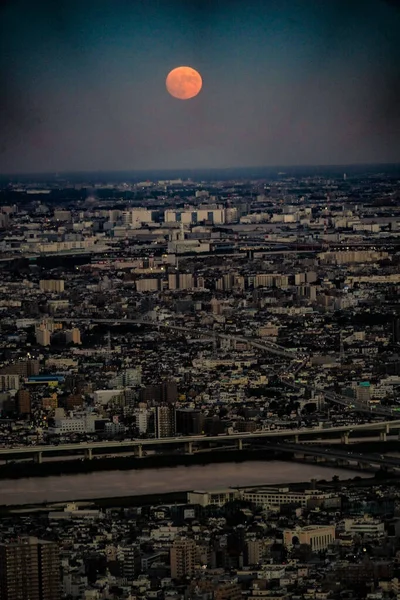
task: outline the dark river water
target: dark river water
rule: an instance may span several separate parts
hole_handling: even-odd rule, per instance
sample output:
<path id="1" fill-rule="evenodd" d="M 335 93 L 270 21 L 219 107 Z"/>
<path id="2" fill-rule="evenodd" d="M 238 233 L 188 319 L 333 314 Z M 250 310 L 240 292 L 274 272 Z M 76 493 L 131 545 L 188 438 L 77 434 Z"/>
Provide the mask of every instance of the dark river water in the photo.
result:
<path id="1" fill-rule="evenodd" d="M 42 478 L 28 478 L 17 480 L 0 480 L 0 505 L 9 504 L 41 503 L 43 502 L 86 499 L 163 493 L 179 491 L 220 489 L 226 487 L 284 483 L 307 482 L 313 478 L 329 480 L 336 474 L 342 479 L 348 479 L 355 476 L 370 477 L 368 473 L 356 472 L 343 469 L 277 461 L 232 463 L 197 466 L 142 470 L 96 472 L 88 474 L 53 476 Z"/>

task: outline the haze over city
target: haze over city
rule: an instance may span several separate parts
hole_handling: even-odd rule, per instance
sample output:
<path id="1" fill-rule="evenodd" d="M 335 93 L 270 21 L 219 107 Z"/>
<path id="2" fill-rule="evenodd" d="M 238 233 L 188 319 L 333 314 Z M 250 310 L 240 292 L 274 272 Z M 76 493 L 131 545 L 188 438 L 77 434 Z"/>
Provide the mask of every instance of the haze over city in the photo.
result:
<path id="1" fill-rule="evenodd" d="M 400 12 L 398 2 L 391 0 L 344 1 L 340 0 L 275 1 L 156 1 L 96 0 L 59 2 L 11 0 L 0 3 L 0 79 L 3 91 L 0 103 L 0 173 L 102 170 L 129 170 L 287 165 L 397 162 L 400 154 L 399 116 Z M 198 96 L 182 103 L 166 93 L 165 79 L 170 69 L 187 64 L 200 72 L 204 86 Z"/>

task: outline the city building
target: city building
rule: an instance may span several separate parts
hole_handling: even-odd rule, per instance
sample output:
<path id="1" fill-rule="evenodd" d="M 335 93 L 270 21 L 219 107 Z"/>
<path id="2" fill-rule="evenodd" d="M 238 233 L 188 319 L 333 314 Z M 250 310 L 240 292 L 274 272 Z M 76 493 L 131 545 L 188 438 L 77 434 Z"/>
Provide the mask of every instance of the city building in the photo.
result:
<path id="1" fill-rule="evenodd" d="M 31 396 L 29 390 L 23 389 L 19 389 L 16 396 L 17 404 L 17 410 L 20 415 L 29 415 L 31 411 Z"/>
<path id="2" fill-rule="evenodd" d="M 19 390 L 20 386 L 20 377 L 19 375 L 7 374 L 3 374 L 1 375 L 0 376 L 0 391 L 15 390 Z"/>
<path id="3" fill-rule="evenodd" d="M 22 378 L 39 375 L 40 369 L 40 361 L 36 359 L 29 359 L 24 361 L 18 361 L 12 364 L 5 366 L 0 369 L 0 374 L 11 374 L 18 375 Z"/>
<path id="4" fill-rule="evenodd" d="M 325 550 L 335 540 L 336 532 L 336 528 L 332 525 L 326 526 L 310 525 L 312 526 L 299 527 L 292 530 L 283 530 L 283 541 L 285 546 L 290 549 L 294 546 L 301 544 L 309 545 L 313 551 Z"/>
<path id="5" fill-rule="evenodd" d="M 81 337 L 80 330 L 77 328 L 73 328 L 70 330 L 66 330 L 65 333 L 65 339 L 67 344 L 71 343 L 79 345 L 81 344 Z"/>
<path id="6" fill-rule="evenodd" d="M 64 280 L 61 280 L 49 279 L 47 280 L 40 280 L 39 286 L 41 291 L 46 292 L 59 293 L 64 292 L 64 284 L 65 284 Z"/>
<path id="7" fill-rule="evenodd" d="M 42 346 L 49 346 L 51 342 L 51 332 L 47 329 L 46 325 L 41 324 L 40 326 L 35 329 L 36 341 L 36 343 Z"/>
<path id="8" fill-rule="evenodd" d="M 176 433 L 184 435 L 198 435 L 204 433 L 205 416 L 203 412 L 199 410 L 187 409 L 176 409 Z"/>
<path id="9" fill-rule="evenodd" d="M 59 600 L 61 596 L 60 577 L 60 561 L 58 544 L 41 540 L 34 537 L 22 537 L 15 542 L 0 544 L 0 600 Z"/>
<path id="10" fill-rule="evenodd" d="M 155 434 L 156 438 L 160 438 L 173 437 L 176 431 L 175 414 L 175 410 L 174 406 L 170 405 L 163 405 L 155 407 Z"/>
<path id="11" fill-rule="evenodd" d="M 180 579 L 193 576 L 195 571 L 196 553 L 196 544 L 193 539 L 185 538 L 175 539 L 172 545 L 170 552 L 170 557 L 171 579 Z"/>

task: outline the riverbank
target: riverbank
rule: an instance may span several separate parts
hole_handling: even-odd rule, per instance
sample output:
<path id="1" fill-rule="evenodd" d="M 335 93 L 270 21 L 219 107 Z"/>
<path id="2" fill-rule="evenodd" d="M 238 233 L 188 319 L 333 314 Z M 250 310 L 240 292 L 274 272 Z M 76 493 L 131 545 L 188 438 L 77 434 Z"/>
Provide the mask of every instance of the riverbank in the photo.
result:
<path id="1" fill-rule="evenodd" d="M 251 449 L 235 450 L 220 450 L 216 449 L 212 452 L 188 454 L 168 454 L 152 455 L 139 458 L 131 456 L 97 457 L 91 460 L 84 459 L 51 461 L 39 464 L 32 461 L 16 462 L 0 465 L 0 480 L 9 479 L 19 479 L 39 477 L 86 474 L 104 471 L 119 471 L 157 469 L 186 466 L 263 461 L 277 460 L 284 461 L 293 461 L 292 455 L 287 453 L 281 453 L 276 450 L 255 447 Z M 370 454 L 374 453 L 381 454 L 392 452 L 400 452 L 400 441 L 389 441 L 387 442 L 364 442 L 346 445 L 335 445 L 335 449 Z M 319 463 L 322 468 L 326 465 Z M 332 467 L 328 463 L 326 467 Z"/>
<path id="2" fill-rule="evenodd" d="M 92 508 L 103 510 L 112 508 L 119 509 L 134 507 L 179 504 L 186 504 L 189 489 L 182 491 L 161 492 L 149 494 L 138 494 L 93 498 L 81 498 L 76 501 L 77 506 L 81 508 Z M 397 482 L 389 475 L 379 472 L 372 476 L 364 479 L 357 475 L 353 478 L 340 479 L 336 481 L 323 479 L 314 480 L 316 488 L 325 491 L 333 491 L 343 487 L 360 488 L 370 488 L 379 484 L 389 484 Z M 26 515 L 37 513 L 46 514 L 51 511 L 62 510 L 68 501 L 46 502 L 11 505 L 0 505 L 0 518 L 10 516 L 11 514 Z M 282 482 L 273 484 L 277 487 L 290 487 L 290 489 L 300 491 L 310 486 L 310 481 Z M 251 486 L 255 489 L 269 484 L 265 483 Z M 249 487 L 238 485 L 230 487 L 239 489 Z M 75 501 L 72 497 L 69 501 Z"/>

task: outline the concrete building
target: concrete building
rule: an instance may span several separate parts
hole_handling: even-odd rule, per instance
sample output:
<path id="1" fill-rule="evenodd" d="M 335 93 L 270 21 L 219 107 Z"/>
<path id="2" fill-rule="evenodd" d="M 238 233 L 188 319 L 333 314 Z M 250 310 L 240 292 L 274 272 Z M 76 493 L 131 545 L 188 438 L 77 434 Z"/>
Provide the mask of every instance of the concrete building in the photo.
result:
<path id="1" fill-rule="evenodd" d="M 40 361 L 36 359 L 31 359 L 24 361 L 19 361 L 11 365 L 4 366 L 0 370 L 0 374 L 15 374 L 24 377 L 37 376 L 40 371 Z"/>
<path id="2" fill-rule="evenodd" d="M 50 279 L 48 280 L 40 280 L 39 287 L 40 285 L 40 289 L 42 292 L 46 292 L 59 293 L 64 292 L 64 280 L 60 280 Z"/>
<path id="3" fill-rule="evenodd" d="M 234 501 L 235 499 L 239 498 L 239 491 L 229 488 L 225 489 L 210 491 L 204 491 L 200 490 L 191 492 L 188 492 L 188 496 L 187 500 L 189 504 L 204 506 L 207 506 L 211 504 L 219 506 L 222 506 L 228 502 Z"/>
<path id="4" fill-rule="evenodd" d="M 133 387 L 141 385 L 141 369 L 139 368 L 137 369 L 127 369 L 123 371 L 110 381 L 110 387 L 116 389 L 133 386 Z"/>
<path id="5" fill-rule="evenodd" d="M 43 324 L 36 328 L 35 333 L 36 339 L 36 343 L 42 346 L 49 346 L 51 342 L 51 334 L 50 332 L 45 325 L 44 326 Z"/>
<path id="6" fill-rule="evenodd" d="M 169 209 L 164 212 L 164 219 L 165 223 L 173 223 L 196 224 L 205 221 L 214 224 L 223 224 L 225 221 L 225 211 L 223 208 L 212 205 L 211 207 L 203 206 L 198 209 L 192 208 L 183 210 L 177 209 Z"/>
<path id="7" fill-rule="evenodd" d="M 335 526 L 331 525 L 323 526 L 314 525 L 312 526 L 308 526 L 296 528 L 292 530 L 283 530 L 283 541 L 286 548 L 290 549 L 294 546 L 301 544 L 308 544 L 314 552 L 316 552 L 327 549 L 330 544 L 332 544 L 335 539 Z"/>
<path id="8" fill-rule="evenodd" d="M 106 390 L 97 390 L 93 393 L 94 397 L 95 404 L 105 405 L 113 399 L 117 399 L 123 396 L 123 391 L 120 389 L 108 389 Z"/>
<path id="9" fill-rule="evenodd" d="M 16 396 L 17 404 L 17 410 L 20 415 L 29 415 L 31 411 L 31 398 L 29 390 L 23 389 L 19 389 Z"/>
<path id="10" fill-rule="evenodd" d="M 80 416 L 72 417 L 61 416 L 56 415 L 55 420 L 55 426 L 51 429 L 52 433 L 63 435 L 63 434 L 76 433 L 91 433 L 95 431 L 97 422 L 104 423 L 104 420 L 100 419 L 95 415 L 86 413 Z"/>
<path id="11" fill-rule="evenodd" d="M 144 434 L 147 433 L 149 420 L 149 413 L 146 407 L 140 407 L 134 411 L 134 416 L 136 420 L 136 426 L 140 434 Z"/>
<path id="12" fill-rule="evenodd" d="M 205 417 L 203 412 L 199 410 L 189 409 L 184 408 L 176 410 L 176 433 L 187 435 L 198 435 L 204 433 L 204 429 Z"/>
<path id="13" fill-rule="evenodd" d="M 186 289 L 190 289 L 194 288 L 194 279 L 192 274 L 182 273 L 179 276 L 178 281 L 179 289 L 183 290 Z"/>
<path id="14" fill-rule="evenodd" d="M 134 579 L 140 571 L 141 566 L 140 553 L 138 548 L 133 545 L 129 545 L 118 549 L 118 554 L 121 558 L 122 573 L 123 577 L 130 581 L 134 580 Z"/>
<path id="15" fill-rule="evenodd" d="M 262 541 L 258 539 L 248 540 L 246 544 L 247 561 L 247 565 L 256 565 L 260 564 L 262 557 L 262 550 L 263 548 Z"/>
<path id="16" fill-rule="evenodd" d="M 356 400 L 359 402 L 368 404 L 370 402 L 371 398 L 371 387 L 369 383 L 370 382 L 361 382 L 356 388 Z"/>
<path id="17" fill-rule="evenodd" d="M 301 507 L 307 507 L 310 503 L 320 504 L 329 499 L 331 495 L 314 490 L 298 491 L 290 491 L 289 488 L 283 488 L 266 487 L 266 488 L 243 489 L 240 496 L 243 500 L 251 502 L 258 506 L 268 509 L 277 509 L 281 506 L 286 505 L 297 505 Z"/>
<path id="18" fill-rule="evenodd" d="M 163 406 L 157 406 L 155 414 L 155 434 L 156 438 L 174 437 L 176 428 L 175 419 L 175 410 L 173 406 L 169 405 L 165 405 Z"/>
<path id="19" fill-rule="evenodd" d="M 194 575 L 195 569 L 196 543 L 191 539 L 183 538 L 174 540 L 170 553 L 171 579 L 180 579 L 184 577 L 190 577 Z"/>
<path id="20" fill-rule="evenodd" d="M 168 289 L 170 290 L 174 290 L 178 289 L 178 274 L 176 273 L 170 273 L 168 276 Z"/>
<path id="21" fill-rule="evenodd" d="M 225 581 L 227 582 L 222 582 L 218 584 L 215 590 L 214 595 L 214 600 L 242 600 L 242 588 L 237 582 L 233 581 Z"/>
<path id="22" fill-rule="evenodd" d="M 160 279 L 156 278 L 143 278 L 145 279 L 140 279 L 136 281 L 136 290 L 139 292 L 155 292 L 160 290 Z"/>
<path id="23" fill-rule="evenodd" d="M 20 384 L 20 379 L 19 375 L 7 374 L 2 374 L 4 375 L 0 375 L 0 391 L 17 390 L 19 390 Z"/>
<path id="24" fill-rule="evenodd" d="M 150 210 L 142 208 L 136 208 L 122 212 L 122 222 L 126 225 L 130 225 L 136 228 L 141 227 L 142 224 L 148 224 L 153 222 L 154 216 L 154 212 Z"/>
<path id="25" fill-rule="evenodd" d="M 65 210 L 55 210 L 54 213 L 54 219 L 58 221 L 71 222 L 72 218 L 71 211 Z"/>
<path id="26" fill-rule="evenodd" d="M 71 330 L 66 330 L 65 333 L 66 344 L 71 343 L 79 345 L 81 344 L 81 337 L 80 330 L 77 328 L 72 328 Z"/>
<path id="27" fill-rule="evenodd" d="M 370 537 L 374 538 L 382 536 L 385 534 L 385 527 L 384 523 L 376 519 L 365 517 L 362 519 L 345 519 L 343 523 L 344 527 L 344 531 L 352 535 L 356 535 Z"/>
<path id="28" fill-rule="evenodd" d="M 356 251 L 347 251 L 327 252 L 319 254 L 318 256 L 322 262 L 330 264 L 342 265 L 348 263 L 360 263 L 377 262 L 388 257 L 388 252 L 381 252 L 370 250 Z"/>
<path id="29" fill-rule="evenodd" d="M 0 544 L 0 600 L 59 600 L 61 591 L 60 580 L 60 561 L 58 545 L 52 542 L 43 541 L 33 537 L 19 538 L 18 541 L 6 544 Z"/>

